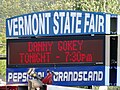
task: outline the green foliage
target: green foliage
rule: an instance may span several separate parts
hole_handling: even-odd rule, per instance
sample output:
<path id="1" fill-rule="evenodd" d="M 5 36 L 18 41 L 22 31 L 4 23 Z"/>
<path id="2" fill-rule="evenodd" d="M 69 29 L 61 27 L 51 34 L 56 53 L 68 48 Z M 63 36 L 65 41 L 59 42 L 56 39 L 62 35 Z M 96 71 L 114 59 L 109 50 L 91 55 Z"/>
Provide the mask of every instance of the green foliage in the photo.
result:
<path id="1" fill-rule="evenodd" d="M 111 13 L 120 14 L 120 4 L 119 6 L 120 2 L 117 0 L 48 0 L 44 1 L 40 0 L 33 0 L 35 1 L 31 0 L 2 0 L 1 2 L 0 9 L 1 7 L 0 12 L 0 16 L 6 18 L 8 18 L 14 16 L 28 13 L 35 12 L 50 10 L 78 10 L 89 11 L 104 12 Z"/>
<path id="2" fill-rule="evenodd" d="M 87 11 L 98 12 L 103 12 L 116 14 L 120 14 L 120 1 L 118 0 L 77 0 L 76 3 L 76 9 L 79 10 Z"/>
<path id="3" fill-rule="evenodd" d="M 6 70 L 6 60 L 1 60 L 0 63 L 0 76 L 3 77 L 1 78 L 5 80 Z"/>

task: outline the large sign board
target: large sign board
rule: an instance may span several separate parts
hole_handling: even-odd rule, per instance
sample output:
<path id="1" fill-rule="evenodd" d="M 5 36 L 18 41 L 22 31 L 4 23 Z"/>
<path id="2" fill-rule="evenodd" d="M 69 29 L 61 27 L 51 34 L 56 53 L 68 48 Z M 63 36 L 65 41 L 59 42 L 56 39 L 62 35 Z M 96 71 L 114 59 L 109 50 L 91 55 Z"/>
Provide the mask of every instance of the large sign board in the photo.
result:
<path id="1" fill-rule="evenodd" d="M 94 85 L 96 86 L 109 85 L 109 62 L 107 58 L 109 53 L 107 46 L 109 46 L 108 41 L 108 40 L 105 35 L 106 34 L 110 34 L 110 20 L 111 16 L 112 15 L 98 12 L 88 12 L 68 10 L 56 10 L 52 11 L 46 11 L 27 14 L 21 15 L 6 19 L 6 26 L 7 48 L 7 67 L 6 78 L 7 84 L 27 84 L 28 79 L 32 79 L 27 74 L 28 69 L 32 67 L 34 67 L 38 75 L 46 76 L 46 70 L 49 69 L 59 75 L 57 76 L 59 77 L 53 77 L 53 85 L 72 86 L 90 86 Z M 118 16 L 117 27 L 117 35 L 119 32 L 119 22 L 120 16 Z M 18 37 L 19 38 L 14 38 L 14 37 Z"/>
<path id="2" fill-rule="evenodd" d="M 9 39 L 7 40 L 8 54 L 8 65 L 28 65 L 45 64 L 82 64 L 89 63 L 100 64 L 104 64 L 105 56 L 105 36 L 68 36 L 60 37 L 47 37 L 27 39 Z"/>
<path id="3" fill-rule="evenodd" d="M 36 71 L 38 75 L 45 77 L 47 74 L 46 72 L 48 68 L 50 71 L 54 71 L 58 76 L 57 77 L 53 77 L 53 85 L 71 86 L 90 86 L 94 85 L 97 86 L 101 86 L 105 85 L 106 82 L 110 82 L 109 81 L 105 81 L 105 66 L 76 66 L 72 67 L 68 66 L 70 67 L 43 67 L 39 68 L 41 67 L 35 69 L 35 73 Z M 22 83 L 26 84 L 28 80 L 28 79 L 32 79 L 27 75 L 27 72 L 29 68 L 7 68 L 7 83 L 10 84 L 24 84 Z M 108 75 L 107 77 L 109 77 Z"/>
<path id="4" fill-rule="evenodd" d="M 47 36 L 64 35 L 75 35 L 92 34 L 110 34 L 110 14 L 108 14 L 97 12 L 85 12 L 81 11 L 63 10 L 57 10 L 55 11 L 47 11 L 34 13 L 21 15 L 6 19 L 6 37 L 20 37 L 43 36 Z"/>

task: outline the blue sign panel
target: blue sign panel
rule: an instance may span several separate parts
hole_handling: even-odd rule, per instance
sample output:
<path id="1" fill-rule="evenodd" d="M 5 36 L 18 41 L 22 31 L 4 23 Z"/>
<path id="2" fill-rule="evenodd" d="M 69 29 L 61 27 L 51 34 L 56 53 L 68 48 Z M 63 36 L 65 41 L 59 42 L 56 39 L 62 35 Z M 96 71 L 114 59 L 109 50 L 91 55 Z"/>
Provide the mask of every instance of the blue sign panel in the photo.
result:
<path id="1" fill-rule="evenodd" d="M 51 67 L 44 67 L 36 68 L 35 70 L 37 74 L 42 76 L 44 77 L 46 76 L 46 72 L 48 68 L 50 71 L 54 71 L 58 76 L 57 77 L 53 77 L 53 85 L 71 86 L 91 86 L 93 85 L 98 86 L 105 85 L 105 67 L 103 66 L 76 66 L 74 67 L 53 67 L 55 68 Z M 19 83 L 19 84 L 23 83 L 27 83 L 28 79 L 30 79 L 30 78 L 27 74 L 27 72 L 29 68 L 7 68 L 7 80 L 6 80 L 8 84 Z"/>
<path id="2" fill-rule="evenodd" d="M 55 11 L 47 11 L 34 13 L 17 16 L 10 18 L 9 17 L 6 21 L 6 37 L 16 37 L 33 36 L 47 36 L 64 35 L 73 35 L 90 34 L 110 34 L 110 30 L 106 28 L 106 25 L 110 22 L 107 22 L 107 19 L 110 19 L 110 15 L 104 13 L 86 12 L 79 11 L 63 10 L 57 10 Z"/>

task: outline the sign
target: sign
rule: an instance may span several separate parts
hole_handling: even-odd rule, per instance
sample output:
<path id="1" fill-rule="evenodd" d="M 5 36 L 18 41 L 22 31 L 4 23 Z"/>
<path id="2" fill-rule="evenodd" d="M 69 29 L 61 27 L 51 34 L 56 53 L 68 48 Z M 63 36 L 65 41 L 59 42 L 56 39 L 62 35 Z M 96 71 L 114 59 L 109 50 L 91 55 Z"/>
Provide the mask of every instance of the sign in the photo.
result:
<path id="1" fill-rule="evenodd" d="M 53 11 L 47 11 L 34 13 L 21 15 L 6 19 L 6 37 L 20 37 L 43 36 L 48 36 L 65 35 L 75 35 L 92 34 L 110 34 L 110 28 L 109 30 L 110 25 L 108 24 L 110 20 L 110 16 L 109 14 L 93 12 L 84 12 L 80 11 L 64 10 L 57 10 Z"/>
<path id="2" fill-rule="evenodd" d="M 21 39 L 12 39 L 14 40 L 9 39 L 7 40 L 8 54 L 8 65 L 25 65 L 48 64 L 75 64 L 92 63 L 97 64 L 95 63 L 104 64 L 105 57 L 104 59 L 105 53 L 105 41 L 104 36 L 67 36 L 63 37 L 63 36 L 61 37 L 47 37 L 43 38 Z"/>
<path id="3" fill-rule="evenodd" d="M 99 86 L 97 85 L 101 86 L 105 85 L 105 73 L 105 66 L 75 66 L 73 67 L 40 67 L 35 69 L 35 72 L 39 75 L 45 77 L 47 74 L 47 69 L 51 70 L 49 71 L 53 71 L 58 75 L 57 77 L 53 77 L 53 85 L 68 86 L 90 86 L 94 85 L 95 86 Z M 7 68 L 7 83 L 10 84 L 14 83 L 15 84 L 21 84 L 25 83 L 27 84 L 28 79 L 32 79 L 27 75 L 28 68 Z M 108 82 L 110 81 L 106 81 L 107 82 Z"/>

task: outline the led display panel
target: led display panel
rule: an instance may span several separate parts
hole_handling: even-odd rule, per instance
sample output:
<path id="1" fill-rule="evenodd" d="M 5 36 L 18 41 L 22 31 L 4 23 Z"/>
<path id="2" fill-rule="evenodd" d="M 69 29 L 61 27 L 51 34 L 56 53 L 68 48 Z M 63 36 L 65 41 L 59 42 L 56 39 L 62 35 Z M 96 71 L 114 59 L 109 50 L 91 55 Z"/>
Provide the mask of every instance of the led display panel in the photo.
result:
<path id="1" fill-rule="evenodd" d="M 73 64 L 78 63 L 76 64 L 91 63 L 102 63 L 104 62 L 105 46 L 105 41 L 104 36 L 63 36 L 59 37 L 43 37 L 39 38 L 21 39 L 8 39 L 7 42 L 8 49 L 7 47 L 8 53 L 8 65 L 17 65 L 15 64 L 22 65 L 39 64 Z"/>

